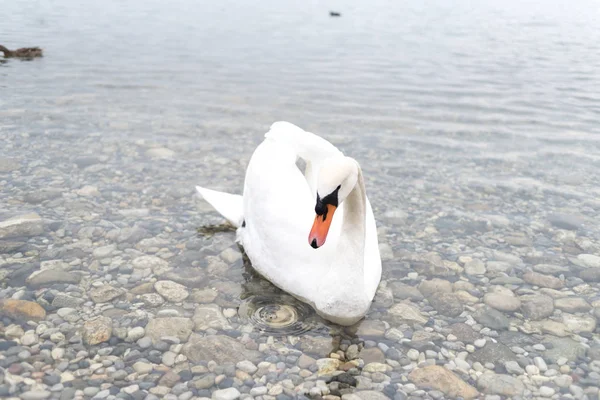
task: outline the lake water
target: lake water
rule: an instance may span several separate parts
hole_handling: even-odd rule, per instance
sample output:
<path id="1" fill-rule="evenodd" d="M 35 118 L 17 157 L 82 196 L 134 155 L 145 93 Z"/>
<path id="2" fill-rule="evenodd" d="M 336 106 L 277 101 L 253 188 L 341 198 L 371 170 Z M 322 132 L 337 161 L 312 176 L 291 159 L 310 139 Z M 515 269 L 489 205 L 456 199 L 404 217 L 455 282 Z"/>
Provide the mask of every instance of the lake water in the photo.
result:
<path id="1" fill-rule="evenodd" d="M 597 399 L 600 376 L 600 227 L 600 9 L 596 1 L 501 2 L 431 1 L 231 2 L 177 1 L 32 2 L 13 0 L 1 5 L 0 43 L 10 48 L 41 46 L 45 57 L 30 61 L 0 60 L 0 297 L 28 302 L 24 310 L 2 302 L 0 315 L 0 396 L 85 397 L 155 398 L 245 397 L 284 400 L 290 397 L 357 395 L 364 399 L 473 397 L 475 388 L 484 395 Z M 383 258 L 383 283 L 365 323 L 351 330 L 329 325 L 255 275 L 234 242 L 234 232 L 218 226 L 224 221 L 193 193 L 195 184 L 241 193 L 246 162 L 270 125 L 282 119 L 325 137 L 361 163 L 378 224 Z M 14 231 L 1 221 L 21 216 Z M 264 322 L 275 315 L 287 321 L 277 326 Z M 155 281 L 179 281 L 184 287 L 170 286 Z M 451 374 L 449 387 L 441 384 L 443 374 Z M 341 18 L 330 18 L 329 10 L 342 12 Z"/>

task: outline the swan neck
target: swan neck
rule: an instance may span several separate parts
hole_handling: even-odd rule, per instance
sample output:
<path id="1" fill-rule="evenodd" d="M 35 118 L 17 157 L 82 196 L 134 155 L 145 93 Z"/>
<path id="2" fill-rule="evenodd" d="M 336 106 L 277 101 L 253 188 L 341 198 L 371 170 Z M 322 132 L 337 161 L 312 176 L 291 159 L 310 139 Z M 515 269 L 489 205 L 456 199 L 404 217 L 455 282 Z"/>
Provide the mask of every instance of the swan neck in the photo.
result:
<path id="1" fill-rule="evenodd" d="M 366 193 L 361 169 L 358 167 L 358 176 L 356 185 L 344 201 L 344 217 L 342 225 L 342 234 L 345 240 L 339 243 L 349 247 L 344 250 L 344 254 L 352 254 L 353 259 L 351 264 L 358 266 L 362 271 L 364 264 L 364 252 L 366 231 L 365 227 L 366 213 Z"/>

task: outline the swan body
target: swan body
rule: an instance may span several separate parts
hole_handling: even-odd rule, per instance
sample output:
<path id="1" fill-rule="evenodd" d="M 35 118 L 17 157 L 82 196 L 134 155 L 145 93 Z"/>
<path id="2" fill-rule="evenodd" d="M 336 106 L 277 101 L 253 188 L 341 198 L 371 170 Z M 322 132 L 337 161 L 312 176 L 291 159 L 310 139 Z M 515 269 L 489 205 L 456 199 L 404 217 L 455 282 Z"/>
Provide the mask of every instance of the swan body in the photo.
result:
<path id="1" fill-rule="evenodd" d="M 324 318 L 341 325 L 352 325 L 364 317 L 370 306 L 381 278 L 381 264 L 374 215 L 366 194 L 361 168 L 356 160 L 345 156 L 334 146 L 324 139 L 287 122 L 275 122 L 265 135 L 265 139 L 254 151 L 246 171 L 243 196 L 228 194 L 196 186 L 200 195 L 237 228 L 237 238 L 257 271 L 275 285 L 310 305 Z M 307 166 L 303 175 L 296 164 L 297 158 L 302 158 Z"/>

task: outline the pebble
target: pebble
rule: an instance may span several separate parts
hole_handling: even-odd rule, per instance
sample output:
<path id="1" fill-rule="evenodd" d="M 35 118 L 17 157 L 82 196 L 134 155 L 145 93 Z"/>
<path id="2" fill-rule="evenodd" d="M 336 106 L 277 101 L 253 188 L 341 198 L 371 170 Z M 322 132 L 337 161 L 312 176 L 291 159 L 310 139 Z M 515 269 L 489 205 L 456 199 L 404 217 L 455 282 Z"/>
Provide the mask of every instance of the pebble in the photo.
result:
<path id="1" fill-rule="evenodd" d="M 23 400 L 43 400 L 49 398 L 52 394 L 51 392 L 44 390 L 39 390 L 37 391 L 27 391 L 23 393 L 21 393 L 19 397 Z"/>
<path id="2" fill-rule="evenodd" d="M 247 360 L 237 362 L 236 367 L 239 369 L 249 374 L 251 374 L 255 373 L 258 369 L 253 363 Z"/>
<path id="3" fill-rule="evenodd" d="M 540 372 L 546 372 L 548 369 L 547 365 L 542 357 L 535 357 L 533 361 L 534 361 L 535 366 L 539 369 Z"/>
<path id="4" fill-rule="evenodd" d="M 133 342 L 138 340 L 144 337 L 145 333 L 145 329 L 142 327 L 135 327 L 131 329 L 130 329 L 127 334 L 127 341 Z"/>
<path id="5" fill-rule="evenodd" d="M 145 374 L 150 373 L 153 369 L 153 365 L 149 363 L 139 361 L 135 363 L 134 363 L 132 367 L 139 374 Z"/>
<path id="6" fill-rule="evenodd" d="M 178 303 L 186 299 L 190 295 L 186 288 L 182 285 L 178 283 L 171 281 L 157 281 L 154 286 L 157 292 L 168 301 Z"/>
<path id="7" fill-rule="evenodd" d="M 240 397 L 241 394 L 238 389 L 234 388 L 229 388 L 225 389 L 217 390 L 212 394 L 212 399 L 215 400 L 234 400 Z"/>
<path id="8" fill-rule="evenodd" d="M 418 360 L 419 356 L 419 351 L 418 351 L 414 349 L 411 349 L 406 353 L 408 358 L 414 361 Z"/>
<path id="9" fill-rule="evenodd" d="M 540 395 L 543 397 L 551 397 L 555 394 L 555 390 L 547 386 L 541 386 L 539 390 Z"/>

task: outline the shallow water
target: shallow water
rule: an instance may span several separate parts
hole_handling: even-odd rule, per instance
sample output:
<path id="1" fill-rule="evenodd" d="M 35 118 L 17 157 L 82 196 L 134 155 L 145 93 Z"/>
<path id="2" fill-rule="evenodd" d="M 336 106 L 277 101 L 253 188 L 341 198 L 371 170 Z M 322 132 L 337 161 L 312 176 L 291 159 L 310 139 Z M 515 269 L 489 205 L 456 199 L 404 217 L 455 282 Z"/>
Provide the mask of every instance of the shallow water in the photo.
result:
<path id="1" fill-rule="evenodd" d="M 121 388 L 138 384 L 137 396 L 209 396 L 228 385 L 254 396 L 371 394 L 371 389 L 391 397 L 456 397 L 448 388 L 427 388 L 411 371 L 437 362 L 485 394 L 503 394 L 481 374 L 507 374 L 526 385 L 510 396 L 547 396 L 550 390 L 572 398 L 598 398 L 600 294 L 600 173 L 600 16 L 596 2 L 432 2 L 262 2 L 258 4 L 144 1 L 85 3 L 61 0 L 46 4 L 15 0 L 2 5 L 1 42 L 9 48 L 35 45 L 44 48 L 45 57 L 30 61 L 7 60 L 0 64 L 0 221 L 36 212 L 14 235 L 0 226 L 0 296 L 41 304 L 46 315 L 33 325 L 25 322 L 32 314 L 11 314 L 4 303 L 0 346 L 21 345 L 24 359 L 4 349 L 0 359 L 0 397 L 47 390 L 52 395 L 93 397 L 95 383 Z M 327 323 L 256 275 L 244 259 L 231 231 L 196 228 L 222 224 L 223 220 L 193 193 L 195 184 L 241 193 L 245 164 L 271 123 L 284 119 L 325 137 L 361 163 L 378 224 L 383 258 L 383 283 L 365 323 L 347 330 Z M 156 343 L 146 349 L 126 335 L 139 326 L 147 338 L 153 329 L 150 321 L 162 318 L 193 318 L 212 321 L 213 326 L 195 325 L 184 349 Z M 210 335 L 229 336 L 261 355 L 252 361 L 271 363 L 245 380 L 224 372 L 225 366 L 254 356 L 246 351 L 232 357 L 195 352 L 190 345 Z M 91 345 L 80 329 L 98 315 L 108 316 L 113 329 L 106 341 Z M 61 361 L 112 362 L 95 376 L 85 365 L 72 369 L 74 381 L 59 368 Z M 183 282 L 176 294 L 156 295 L 155 280 Z M 325 371 L 335 361 L 312 362 L 306 358 L 342 358 L 337 372 Z M 398 306 L 408 302 L 421 316 L 411 321 Z M 151 363 L 154 372 L 145 375 L 133 368 L 136 362 Z M 177 385 L 160 381 L 167 370 L 180 375 Z M 352 366 L 353 342 L 366 349 Z M 211 374 L 225 382 L 201 387 L 198 379 L 210 380 Z M 499 321 L 484 317 L 489 307 L 500 309 Z M 65 355 L 54 359 L 43 351 L 65 348 Z M 539 364 L 540 356 L 551 372 L 534 373 Z M 66 339 L 49 339 L 52 329 L 61 330 Z M 39 278 L 38 269 L 65 270 Z M 62 381 L 44 380 L 34 374 L 41 371 Z M 127 370 L 127 378 L 117 378 L 111 368 Z M 22 337 L 35 329 L 38 343 Z M 329 9 L 341 11 L 342 18 L 329 18 Z M 186 355 L 171 364 L 169 357 L 181 352 Z M 465 322 L 474 333 L 459 335 Z"/>

